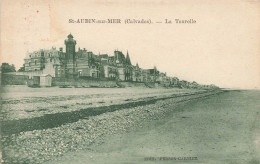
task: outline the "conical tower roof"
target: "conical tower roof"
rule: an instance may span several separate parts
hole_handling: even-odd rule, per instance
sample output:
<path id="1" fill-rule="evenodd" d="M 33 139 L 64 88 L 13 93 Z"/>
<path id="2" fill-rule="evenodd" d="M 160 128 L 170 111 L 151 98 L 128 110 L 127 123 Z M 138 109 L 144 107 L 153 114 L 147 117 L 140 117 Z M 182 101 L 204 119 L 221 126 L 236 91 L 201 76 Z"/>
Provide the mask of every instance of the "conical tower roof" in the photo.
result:
<path id="1" fill-rule="evenodd" d="M 131 61 L 129 55 L 127 50 L 126 63 L 131 65 Z"/>
<path id="2" fill-rule="evenodd" d="M 71 33 L 66 37 L 70 38 L 73 38 L 73 35 Z"/>

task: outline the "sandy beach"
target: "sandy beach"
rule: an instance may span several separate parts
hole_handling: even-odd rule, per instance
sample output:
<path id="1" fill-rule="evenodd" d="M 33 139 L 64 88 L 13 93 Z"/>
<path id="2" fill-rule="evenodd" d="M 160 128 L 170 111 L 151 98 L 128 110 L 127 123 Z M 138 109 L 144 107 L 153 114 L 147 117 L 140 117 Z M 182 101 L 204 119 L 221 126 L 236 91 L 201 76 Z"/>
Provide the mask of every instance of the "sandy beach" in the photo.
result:
<path id="1" fill-rule="evenodd" d="M 10 114 L 15 112 L 6 110 L 6 116 L 2 125 L 3 136 L 2 141 L 3 149 L 2 153 L 5 163 L 105 163 L 184 163 L 241 163 L 258 162 L 257 153 L 257 137 L 259 126 L 257 126 L 258 112 L 260 105 L 257 101 L 260 95 L 259 91 L 227 91 L 183 90 L 179 89 L 167 90 L 146 90 L 142 91 L 126 89 L 122 90 L 113 90 L 111 94 L 104 94 L 105 90 L 97 90 L 98 94 L 93 94 L 94 90 L 82 91 L 77 95 L 57 93 L 61 96 L 53 96 L 39 97 L 22 96 L 13 98 L 6 96 L 3 104 L 10 109 L 18 109 L 12 106 L 22 105 L 20 113 L 30 113 L 20 117 Z M 44 108 L 49 100 L 53 101 L 45 111 L 37 110 L 26 112 L 26 106 L 31 103 L 37 101 L 33 109 Z M 184 157 L 195 157 L 194 160 L 187 160 L 183 161 Z M 17 128 L 11 128 L 13 124 Z M 60 106 L 69 106 L 66 108 Z"/>

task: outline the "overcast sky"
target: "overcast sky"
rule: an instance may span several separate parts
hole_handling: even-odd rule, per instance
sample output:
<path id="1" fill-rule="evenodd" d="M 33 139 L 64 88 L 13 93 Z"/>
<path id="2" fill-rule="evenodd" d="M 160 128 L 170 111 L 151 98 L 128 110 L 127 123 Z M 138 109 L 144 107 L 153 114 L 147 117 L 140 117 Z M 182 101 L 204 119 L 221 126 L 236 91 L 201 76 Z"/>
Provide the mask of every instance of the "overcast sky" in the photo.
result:
<path id="1" fill-rule="evenodd" d="M 138 63 L 141 68 L 153 68 L 155 64 L 161 72 L 167 72 L 167 75 L 174 76 L 190 81 L 196 81 L 202 84 L 215 84 L 221 87 L 250 88 L 260 88 L 260 19 L 260 3 L 255 0 L 241 1 L 229 0 L 225 1 L 215 0 L 200 0 L 195 2 L 187 1 L 127 1 L 129 2 L 111 0 L 109 1 L 99 1 L 39 0 L 2 0 L 1 9 L 1 62 L 7 62 L 15 65 L 17 69 L 22 66 L 27 51 L 33 51 L 41 49 L 50 49 L 53 45 L 57 48 L 61 47 L 65 47 L 64 42 L 70 31 L 77 41 L 77 47 L 84 48 L 95 53 L 107 53 L 112 56 L 115 49 L 121 50 L 126 54 L 127 49 L 133 64 Z M 69 19 L 89 19 L 102 19 L 117 18 L 123 21 L 126 19 L 150 19 L 153 24 L 112 24 L 69 24 Z M 192 19 L 197 21 L 193 24 L 176 24 L 174 19 Z M 174 23 L 170 24 L 164 24 L 164 19 L 170 19 Z M 154 23 L 162 20 L 161 24 Z"/>

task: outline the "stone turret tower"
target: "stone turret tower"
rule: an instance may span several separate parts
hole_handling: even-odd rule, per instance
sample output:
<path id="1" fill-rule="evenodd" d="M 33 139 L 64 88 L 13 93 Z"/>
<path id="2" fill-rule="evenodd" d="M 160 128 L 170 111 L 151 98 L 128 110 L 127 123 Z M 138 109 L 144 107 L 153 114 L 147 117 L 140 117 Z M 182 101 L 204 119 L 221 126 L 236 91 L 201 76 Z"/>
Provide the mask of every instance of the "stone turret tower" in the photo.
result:
<path id="1" fill-rule="evenodd" d="M 70 33 L 67 37 L 69 38 L 65 40 L 66 50 L 66 55 L 68 60 L 75 60 L 75 52 L 76 40 L 74 40 L 72 35 Z"/>
<path id="2" fill-rule="evenodd" d="M 67 37 L 67 38 L 64 43 L 65 43 L 66 47 L 66 64 L 68 71 L 67 69 L 67 73 L 71 74 L 75 74 L 75 59 L 76 51 L 75 53 L 76 40 L 74 40 L 72 35 L 70 33 Z"/>

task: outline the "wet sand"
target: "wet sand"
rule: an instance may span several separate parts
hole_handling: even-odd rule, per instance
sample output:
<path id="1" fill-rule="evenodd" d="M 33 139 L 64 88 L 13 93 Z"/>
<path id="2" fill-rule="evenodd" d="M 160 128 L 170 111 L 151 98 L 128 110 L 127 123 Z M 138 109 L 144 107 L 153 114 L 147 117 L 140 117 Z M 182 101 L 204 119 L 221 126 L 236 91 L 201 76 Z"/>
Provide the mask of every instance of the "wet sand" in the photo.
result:
<path id="1" fill-rule="evenodd" d="M 63 157 L 58 158 L 58 161 L 48 162 L 46 163 L 73 163 L 77 164 L 108 163 L 119 164 L 123 163 L 127 164 L 134 163 L 180 163 L 231 164 L 256 164 L 260 163 L 259 157 L 260 143 L 260 119 L 259 115 L 260 109 L 260 104 L 259 100 L 260 96 L 260 91 L 229 91 L 224 93 L 215 95 L 207 98 L 201 99 L 180 105 L 176 108 L 173 104 L 169 104 L 167 112 L 168 113 L 158 119 L 146 120 L 140 125 L 125 132 L 105 136 L 103 142 L 94 144 L 86 149 L 75 152 L 66 153 Z M 197 157 L 197 160 L 175 160 L 171 157 Z M 159 157 L 170 157 L 164 159 Z M 147 157 L 155 157 L 153 158 L 145 158 Z"/>

